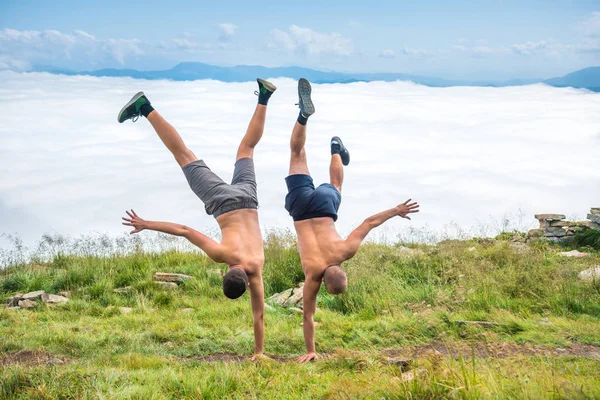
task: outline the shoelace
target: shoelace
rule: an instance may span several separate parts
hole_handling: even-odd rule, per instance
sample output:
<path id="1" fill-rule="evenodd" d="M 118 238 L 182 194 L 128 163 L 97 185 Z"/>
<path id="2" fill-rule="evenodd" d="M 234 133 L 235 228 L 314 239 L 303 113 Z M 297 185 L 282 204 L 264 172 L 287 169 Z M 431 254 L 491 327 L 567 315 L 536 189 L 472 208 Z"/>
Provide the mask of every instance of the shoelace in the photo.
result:
<path id="1" fill-rule="evenodd" d="M 259 96 L 259 92 L 258 91 L 254 91 L 254 94 L 257 96 Z"/>
<path id="2" fill-rule="evenodd" d="M 138 114 L 133 117 L 132 118 L 132 122 L 134 122 L 134 123 L 139 119 L 140 115 Z"/>

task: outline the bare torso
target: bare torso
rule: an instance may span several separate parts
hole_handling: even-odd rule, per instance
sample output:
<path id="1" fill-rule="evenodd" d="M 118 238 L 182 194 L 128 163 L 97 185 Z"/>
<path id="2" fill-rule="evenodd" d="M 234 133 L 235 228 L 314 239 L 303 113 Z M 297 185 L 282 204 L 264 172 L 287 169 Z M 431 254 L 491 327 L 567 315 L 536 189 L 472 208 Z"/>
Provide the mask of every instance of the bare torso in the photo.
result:
<path id="1" fill-rule="evenodd" d="M 323 217 L 294 222 L 295 228 L 297 233 L 299 250 L 301 261 L 305 276 L 320 281 L 327 267 L 334 265 L 338 265 L 343 261 L 342 246 L 343 240 L 336 231 L 333 219 L 328 217 Z"/>
<path id="2" fill-rule="evenodd" d="M 263 243 L 258 218 L 258 213 L 256 209 L 239 209 L 219 216 L 216 220 L 221 229 L 222 235 L 221 245 L 224 249 L 225 262 L 230 266 L 235 265 L 241 265 L 249 277 L 256 275 L 261 275 L 264 259 Z"/>

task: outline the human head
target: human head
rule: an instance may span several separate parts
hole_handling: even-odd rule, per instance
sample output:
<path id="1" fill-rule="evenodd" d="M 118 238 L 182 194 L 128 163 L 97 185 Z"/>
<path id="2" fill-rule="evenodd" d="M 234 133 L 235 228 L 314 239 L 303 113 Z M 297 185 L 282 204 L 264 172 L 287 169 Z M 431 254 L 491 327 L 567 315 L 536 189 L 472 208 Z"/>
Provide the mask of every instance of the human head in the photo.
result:
<path id="1" fill-rule="evenodd" d="M 347 276 L 345 272 L 339 266 L 335 265 L 336 266 L 329 266 L 325 271 L 324 278 L 324 282 L 329 293 L 334 294 L 340 294 L 345 292 L 347 288 Z"/>
<path id="2" fill-rule="evenodd" d="M 244 270 L 240 267 L 232 267 L 223 277 L 223 292 L 225 296 L 231 299 L 235 299 L 243 295 L 246 290 L 248 286 L 248 277 Z"/>

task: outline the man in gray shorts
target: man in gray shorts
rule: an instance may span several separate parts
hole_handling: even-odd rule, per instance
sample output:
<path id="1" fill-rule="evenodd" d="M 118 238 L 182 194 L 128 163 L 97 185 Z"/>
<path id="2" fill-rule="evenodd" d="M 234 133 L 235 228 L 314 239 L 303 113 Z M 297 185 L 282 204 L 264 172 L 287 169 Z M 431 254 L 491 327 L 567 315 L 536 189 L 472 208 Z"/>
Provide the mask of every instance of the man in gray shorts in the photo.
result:
<path id="1" fill-rule="evenodd" d="M 234 299 L 240 297 L 249 287 L 254 320 L 255 347 L 253 359 L 262 356 L 264 341 L 264 295 L 262 277 L 262 270 L 264 262 L 263 242 L 258 220 L 258 209 L 257 189 L 253 159 L 254 149 L 263 135 L 268 100 L 277 87 L 266 80 L 257 79 L 259 90 L 254 93 L 258 95 L 258 103 L 245 135 L 238 148 L 233 178 L 231 184 L 225 182 L 209 169 L 203 160 L 199 160 L 185 144 L 177 132 L 152 106 L 143 92 L 139 92 L 123 107 L 118 116 L 120 124 L 129 119 L 136 121 L 140 115 L 147 118 L 164 144 L 169 149 L 180 166 L 194 193 L 204 202 L 207 214 L 214 216 L 221 229 L 222 239 L 220 244 L 200 232 L 186 226 L 167 222 L 148 221 L 141 218 L 132 210 L 126 212 L 129 218 L 123 218 L 125 225 L 134 227 L 132 234 L 147 229 L 184 237 L 204 251 L 215 262 L 228 264 L 228 271 L 223 277 L 223 292 L 229 298 Z"/>

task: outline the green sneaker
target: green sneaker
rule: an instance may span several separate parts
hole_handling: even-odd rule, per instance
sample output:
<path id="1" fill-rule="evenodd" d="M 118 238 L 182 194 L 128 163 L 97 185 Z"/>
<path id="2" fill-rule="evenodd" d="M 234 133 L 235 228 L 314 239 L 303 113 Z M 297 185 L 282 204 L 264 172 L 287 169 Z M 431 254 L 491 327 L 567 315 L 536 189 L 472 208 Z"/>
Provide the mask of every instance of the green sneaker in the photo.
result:
<path id="1" fill-rule="evenodd" d="M 142 105 L 146 104 L 150 105 L 151 104 L 143 92 L 139 92 L 133 96 L 129 102 L 122 108 L 118 115 L 118 122 L 121 123 L 131 118 L 133 122 L 137 121 L 141 113 L 140 109 Z"/>
<path id="2" fill-rule="evenodd" d="M 270 82 L 260 78 L 256 78 L 259 87 L 259 91 L 254 92 L 258 97 L 258 103 L 266 106 L 270 97 L 274 92 L 278 88 Z"/>

